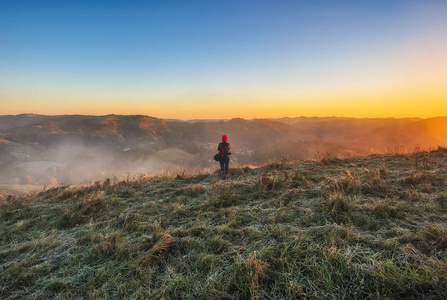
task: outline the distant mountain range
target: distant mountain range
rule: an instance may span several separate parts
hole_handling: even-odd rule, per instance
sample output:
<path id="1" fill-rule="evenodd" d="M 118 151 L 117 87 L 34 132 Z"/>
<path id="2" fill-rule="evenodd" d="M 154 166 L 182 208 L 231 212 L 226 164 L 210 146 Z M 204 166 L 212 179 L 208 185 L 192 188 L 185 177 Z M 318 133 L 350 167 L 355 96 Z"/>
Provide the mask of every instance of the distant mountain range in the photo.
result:
<path id="1" fill-rule="evenodd" d="M 413 118 L 398 119 L 390 118 L 364 119 L 331 117 L 327 118 L 307 117 L 272 119 L 193 120 L 189 121 L 166 120 L 140 115 L 116 115 L 98 116 L 70 115 L 50 116 L 31 114 L 0 116 L 0 184 L 45 184 L 49 182 L 72 183 L 115 175 L 143 172 L 153 173 L 218 167 L 217 163 L 212 161 L 222 134 L 228 134 L 232 147 L 232 164 L 261 164 L 275 160 L 319 159 L 330 156 L 343 157 L 382 153 L 410 152 L 447 145 L 447 117 L 425 119 Z"/>

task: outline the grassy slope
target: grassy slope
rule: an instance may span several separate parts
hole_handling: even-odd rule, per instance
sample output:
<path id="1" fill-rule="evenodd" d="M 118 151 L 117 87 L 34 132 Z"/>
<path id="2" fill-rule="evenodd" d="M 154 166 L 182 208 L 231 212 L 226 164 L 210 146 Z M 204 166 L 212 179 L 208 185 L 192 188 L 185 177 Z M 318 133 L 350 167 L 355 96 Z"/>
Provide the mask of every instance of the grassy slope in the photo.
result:
<path id="1" fill-rule="evenodd" d="M 443 299 L 447 291 L 447 150 L 441 149 L 428 153 L 424 152 L 407 155 L 374 156 L 351 159 L 326 159 L 321 162 L 279 163 L 256 169 L 232 169 L 232 180 L 222 183 L 216 174 L 203 174 L 170 178 L 140 178 L 130 181 L 102 182 L 86 187 L 60 187 L 26 197 L 8 197 L 1 200 L 0 298 L 122 298 L 207 299 L 360 298 L 385 299 L 389 298 L 428 299 Z"/>

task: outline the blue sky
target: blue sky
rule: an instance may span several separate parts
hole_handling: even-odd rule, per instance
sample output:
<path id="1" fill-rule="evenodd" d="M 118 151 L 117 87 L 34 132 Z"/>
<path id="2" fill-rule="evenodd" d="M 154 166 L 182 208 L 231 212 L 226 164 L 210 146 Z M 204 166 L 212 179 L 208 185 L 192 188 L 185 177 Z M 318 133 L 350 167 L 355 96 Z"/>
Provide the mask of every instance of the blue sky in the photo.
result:
<path id="1" fill-rule="evenodd" d="M 447 26 L 447 3 L 439 1 L 155 1 L 18 1 L 0 1 L 0 98 L 6 113 L 34 112 L 55 114 L 60 113 L 142 113 L 165 117 L 204 117 L 211 114 L 222 101 L 237 109 L 225 109 L 224 117 L 242 116 L 253 117 L 247 110 L 256 103 L 275 114 L 286 113 L 320 115 L 332 114 L 321 107 L 326 104 L 332 107 L 351 104 L 353 96 L 362 98 L 366 106 L 353 112 L 346 110 L 346 114 L 361 116 L 369 111 L 368 106 L 375 101 L 370 94 L 385 93 L 391 90 L 400 95 L 396 87 L 407 79 L 405 67 L 414 57 L 423 62 L 432 52 L 442 60 Z M 436 74 L 443 72 L 436 62 L 431 62 Z M 309 106 L 309 102 L 317 103 L 313 109 Z M 436 101 L 445 100 L 443 93 Z M 274 111 L 276 104 L 282 108 Z"/>

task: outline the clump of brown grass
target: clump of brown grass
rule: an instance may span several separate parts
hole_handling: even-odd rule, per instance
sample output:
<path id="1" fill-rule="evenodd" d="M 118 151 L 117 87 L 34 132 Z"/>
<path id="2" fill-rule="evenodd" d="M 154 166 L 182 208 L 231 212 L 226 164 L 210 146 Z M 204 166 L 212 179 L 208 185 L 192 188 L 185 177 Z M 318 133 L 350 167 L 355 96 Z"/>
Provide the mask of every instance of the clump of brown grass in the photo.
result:
<path id="1" fill-rule="evenodd" d="M 103 236 L 99 236 L 100 242 L 93 248 L 92 253 L 91 259 L 105 259 L 109 257 L 117 254 L 123 250 L 122 241 L 123 243 L 123 238 L 120 232 L 114 232 Z"/>
<path id="2" fill-rule="evenodd" d="M 332 193 L 334 194 L 330 194 L 328 199 L 323 205 L 326 209 L 326 210 L 332 214 L 334 214 L 342 212 L 346 212 L 350 210 L 351 206 L 348 202 L 348 201 L 345 195 L 341 193 Z"/>
<path id="3" fill-rule="evenodd" d="M 153 260 L 162 258 L 164 252 L 165 252 L 170 248 L 174 241 L 174 238 L 169 234 L 165 233 L 160 237 L 156 243 L 137 260 L 136 259 L 137 264 L 142 264 L 140 265 L 146 266 L 150 265 Z"/>
<path id="4" fill-rule="evenodd" d="M 384 218 L 385 219 L 390 218 L 390 217 L 395 215 L 394 211 L 392 210 L 386 202 L 382 201 L 378 201 L 374 207 L 373 210 L 374 215 L 380 218 Z"/>
<path id="5" fill-rule="evenodd" d="M 372 195 L 377 197 L 381 197 L 385 198 L 390 193 L 391 187 L 388 183 L 384 178 L 385 174 L 387 173 L 384 169 L 380 169 L 370 170 L 366 169 L 367 173 L 364 179 L 363 187 L 362 188 L 362 192 L 367 195 Z"/>
<path id="6" fill-rule="evenodd" d="M 251 255 L 247 260 L 246 262 L 246 266 L 248 271 L 248 279 L 250 283 L 250 289 L 251 299 L 260 299 L 260 289 L 261 287 L 260 282 L 264 277 L 265 279 L 265 274 L 263 264 L 264 264 L 262 260 L 261 259 L 257 257 L 257 252 L 253 251 Z"/>
<path id="7" fill-rule="evenodd" d="M 2 197 L 0 203 L 0 210 L 5 214 L 11 213 L 13 211 L 18 209 L 22 209 L 27 206 L 28 206 L 30 201 L 29 202 L 28 198 L 16 196 L 14 195 L 9 195 L 6 197 Z"/>
<path id="8" fill-rule="evenodd" d="M 183 195 L 191 197 L 197 197 L 204 193 L 206 191 L 204 186 L 200 184 L 194 184 L 192 185 L 187 187 L 183 189 Z"/>
<path id="9" fill-rule="evenodd" d="M 0 194 L 0 206 L 1 206 L 5 204 L 6 204 L 6 196 L 2 194 Z"/>
<path id="10" fill-rule="evenodd" d="M 256 186 L 259 193 L 260 192 L 261 193 L 267 190 L 268 191 L 272 191 L 276 190 L 281 189 L 285 182 L 285 180 L 284 176 L 280 176 L 278 172 L 275 170 L 271 172 L 267 172 L 266 170 L 262 170 L 259 174 L 257 180 Z"/>
<path id="11" fill-rule="evenodd" d="M 216 182 L 213 186 L 213 192 L 210 196 L 210 199 L 206 202 L 208 206 L 215 208 L 229 207 L 237 204 L 239 199 L 239 195 L 235 191 L 233 184 L 228 184 L 224 182 L 220 183 Z"/>
<path id="12" fill-rule="evenodd" d="M 431 225 L 426 227 L 421 233 L 421 235 L 433 248 L 438 249 L 446 249 L 447 247 L 447 230 L 444 226 L 438 225 L 434 224 L 436 225 Z"/>

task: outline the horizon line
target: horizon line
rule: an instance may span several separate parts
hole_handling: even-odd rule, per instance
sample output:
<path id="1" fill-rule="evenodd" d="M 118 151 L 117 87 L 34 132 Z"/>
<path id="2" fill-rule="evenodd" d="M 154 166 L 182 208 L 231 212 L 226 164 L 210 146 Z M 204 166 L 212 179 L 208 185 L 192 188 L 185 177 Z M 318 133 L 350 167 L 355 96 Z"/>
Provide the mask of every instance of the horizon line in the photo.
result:
<path id="1" fill-rule="evenodd" d="M 100 114 L 81 114 L 77 113 L 69 114 L 65 113 L 57 114 L 26 113 L 19 113 L 17 114 L 1 114 L 0 117 L 11 116 L 44 116 L 48 117 L 67 116 L 90 116 L 94 117 L 119 116 L 141 116 L 154 118 L 169 121 L 186 121 L 184 122 L 193 121 L 227 121 L 236 119 L 251 120 L 269 120 L 288 119 L 309 118 L 307 119 L 316 118 L 325 119 L 329 118 L 346 119 L 418 119 L 423 120 L 437 118 L 447 117 L 447 115 L 441 115 L 433 117 L 428 117 L 426 118 L 414 116 L 410 117 L 364 117 L 338 116 L 333 115 L 329 116 L 307 116 L 303 115 L 291 117 L 290 116 L 276 117 L 245 118 L 240 116 L 225 118 L 198 118 L 186 119 L 180 118 L 162 117 L 158 117 L 145 114 L 122 114 L 118 113 Z"/>

